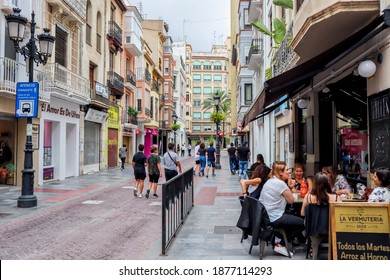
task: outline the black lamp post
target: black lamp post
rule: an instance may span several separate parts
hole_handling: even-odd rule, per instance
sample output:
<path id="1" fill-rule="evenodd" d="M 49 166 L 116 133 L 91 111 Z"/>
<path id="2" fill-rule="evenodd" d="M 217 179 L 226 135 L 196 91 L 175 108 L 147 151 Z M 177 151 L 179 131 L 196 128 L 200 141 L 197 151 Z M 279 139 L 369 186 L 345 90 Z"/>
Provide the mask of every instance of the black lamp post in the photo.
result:
<path id="1" fill-rule="evenodd" d="M 219 118 L 218 120 L 219 114 L 218 115 L 219 110 L 220 100 L 220 96 L 218 95 L 214 95 L 214 104 L 216 108 L 217 116 L 217 118 L 215 122 L 216 124 L 216 169 L 221 169 L 220 158 L 220 153 L 219 128 Z"/>
<path id="2" fill-rule="evenodd" d="M 175 111 L 172 116 L 173 121 L 176 126 L 177 119 L 178 117 L 175 113 Z M 174 150 L 176 150 L 176 129 L 174 129 L 174 146 L 175 144 Z"/>
<path id="3" fill-rule="evenodd" d="M 32 12 L 30 30 L 31 35 L 29 41 L 25 46 L 19 47 L 19 43 L 24 40 L 24 33 L 27 22 L 26 18 L 20 15 L 21 10 L 18 8 L 13 8 L 14 13 L 10 15 L 5 16 L 8 25 L 9 35 L 10 38 L 14 43 L 15 50 L 23 55 L 28 65 L 29 82 L 33 83 L 34 71 L 34 62 L 38 64 L 46 64 L 48 59 L 51 55 L 53 48 L 55 37 L 49 34 L 50 30 L 45 28 L 44 33 L 37 36 L 39 41 L 39 51 L 37 50 L 35 34 L 35 28 L 36 24 L 34 11 Z M 22 171 L 22 191 L 21 195 L 18 199 L 17 206 L 22 208 L 37 207 L 37 199 L 34 193 L 34 175 L 35 171 L 33 168 L 33 155 L 32 132 L 32 118 L 27 116 L 27 127 L 24 164 L 24 168 Z"/>

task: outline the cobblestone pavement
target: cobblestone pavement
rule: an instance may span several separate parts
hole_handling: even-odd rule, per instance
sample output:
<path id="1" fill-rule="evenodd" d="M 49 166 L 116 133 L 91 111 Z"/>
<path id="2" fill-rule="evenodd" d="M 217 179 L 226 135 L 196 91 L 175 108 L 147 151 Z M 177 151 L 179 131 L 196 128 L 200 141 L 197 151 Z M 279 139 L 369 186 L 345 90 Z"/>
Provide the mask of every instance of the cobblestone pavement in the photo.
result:
<path id="1" fill-rule="evenodd" d="M 7 192 L 0 193 L 0 259 L 32 259 L 97 260 L 108 259 L 113 260 L 130 259 L 175 259 L 179 260 L 198 259 L 258 259 L 258 247 L 254 247 L 251 255 L 248 254 L 250 239 L 240 243 L 241 231 L 235 227 L 241 209 L 238 198 L 241 193 L 237 175 L 230 175 L 226 153 L 222 151 L 221 162 L 223 170 L 217 170 L 215 177 L 209 176 L 209 178 L 195 176 L 195 206 L 185 221 L 165 256 L 161 256 L 161 196 L 157 199 L 133 198 L 134 177 L 129 166 L 124 172 L 117 168 L 65 180 L 48 183 L 34 190 L 38 200 L 38 207 L 23 209 L 16 207 L 16 202 L 21 190 L 14 188 Z M 289 259 L 283 256 L 275 254 L 268 245 L 264 259 Z M 305 247 L 297 247 L 294 251 L 293 259 L 303 259 Z M 184 157 L 181 161 L 185 170 L 193 166 L 194 158 Z M 165 182 L 163 177 L 159 182 Z M 157 193 L 162 194 L 160 188 Z"/>

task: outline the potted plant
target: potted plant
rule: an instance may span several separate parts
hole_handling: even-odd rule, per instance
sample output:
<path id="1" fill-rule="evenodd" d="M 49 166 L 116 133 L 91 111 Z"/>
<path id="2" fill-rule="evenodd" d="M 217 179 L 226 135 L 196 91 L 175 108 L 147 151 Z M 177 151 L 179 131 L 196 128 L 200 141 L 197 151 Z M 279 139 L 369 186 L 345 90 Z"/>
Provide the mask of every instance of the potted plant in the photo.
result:
<path id="1" fill-rule="evenodd" d="M 7 164 L 5 168 L 7 173 L 6 178 L 6 184 L 11 185 L 15 184 L 14 183 L 15 166 L 13 163 L 8 163 L 10 164 Z"/>
<path id="2" fill-rule="evenodd" d="M 130 116 L 137 116 L 139 112 L 138 111 L 138 110 L 130 106 L 128 106 L 127 109 L 127 114 Z"/>
<path id="3" fill-rule="evenodd" d="M 7 171 L 4 167 L 0 169 L 0 184 L 4 184 L 6 183 Z"/>
<path id="4" fill-rule="evenodd" d="M 181 128 L 181 125 L 179 124 L 171 124 L 171 129 L 174 131 L 176 131 Z"/>

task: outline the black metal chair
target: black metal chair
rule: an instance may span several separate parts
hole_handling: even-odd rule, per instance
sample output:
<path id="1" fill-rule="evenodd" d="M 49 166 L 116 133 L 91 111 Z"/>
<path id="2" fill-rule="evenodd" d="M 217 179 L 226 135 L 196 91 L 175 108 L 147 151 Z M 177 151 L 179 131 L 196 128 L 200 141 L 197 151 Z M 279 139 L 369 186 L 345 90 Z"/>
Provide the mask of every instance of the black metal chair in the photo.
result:
<path id="1" fill-rule="evenodd" d="M 318 258 L 318 253 L 320 245 L 323 242 L 328 243 L 329 227 L 329 205 L 308 204 L 305 208 L 305 226 L 306 230 L 307 244 L 306 258 L 307 260 L 310 253 L 310 249 L 312 249 L 312 258 L 313 260 Z"/>

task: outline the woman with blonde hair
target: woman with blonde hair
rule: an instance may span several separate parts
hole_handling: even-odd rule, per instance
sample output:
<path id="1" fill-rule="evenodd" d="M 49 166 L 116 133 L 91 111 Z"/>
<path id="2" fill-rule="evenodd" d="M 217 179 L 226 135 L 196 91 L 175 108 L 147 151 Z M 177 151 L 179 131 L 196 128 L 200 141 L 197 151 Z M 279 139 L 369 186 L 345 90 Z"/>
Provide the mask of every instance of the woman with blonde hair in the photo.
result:
<path id="1" fill-rule="evenodd" d="M 287 203 L 293 203 L 294 199 L 292 192 L 288 185 L 286 183 L 290 176 L 290 171 L 285 162 L 277 161 L 272 166 L 271 178 L 267 180 L 262 189 L 259 200 L 264 206 L 268 214 L 271 224 L 275 228 L 281 228 L 285 230 L 287 237 L 289 241 L 293 240 L 295 237 L 299 237 L 304 229 L 304 224 L 303 219 L 293 215 L 285 213 L 285 210 Z M 274 251 L 285 256 L 288 256 L 288 252 L 283 238 L 280 243 L 275 245 Z"/>
<path id="2" fill-rule="evenodd" d="M 289 181 L 288 185 L 291 186 L 293 186 L 289 188 L 293 191 L 291 192 L 297 193 L 300 191 L 300 187 L 303 182 L 306 183 L 309 192 L 312 188 L 313 184 L 312 180 L 304 175 L 304 169 L 303 164 L 299 163 L 295 163 L 293 170 L 292 178 L 289 179 Z"/>

